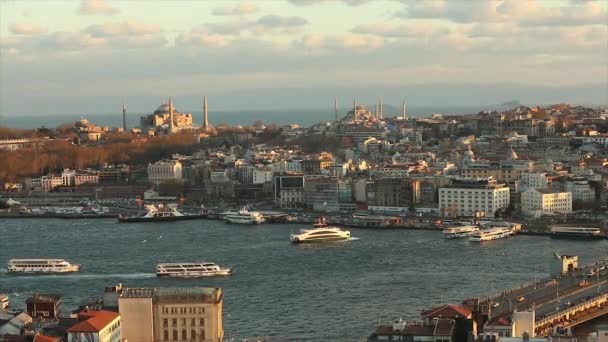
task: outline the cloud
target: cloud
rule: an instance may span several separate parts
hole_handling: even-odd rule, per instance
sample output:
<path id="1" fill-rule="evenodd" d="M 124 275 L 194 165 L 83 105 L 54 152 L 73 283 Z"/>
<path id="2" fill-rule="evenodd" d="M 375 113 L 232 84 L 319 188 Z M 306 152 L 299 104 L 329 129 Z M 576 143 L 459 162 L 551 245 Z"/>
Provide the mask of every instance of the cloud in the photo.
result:
<path id="1" fill-rule="evenodd" d="M 234 6 L 228 7 L 222 7 L 214 9 L 212 12 L 213 15 L 224 16 L 237 16 L 250 14 L 254 13 L 258 11 L 258 7 L 254 4 L 250 2 L 242 2 Z"/>
<path id="2" fill-rule="evenodd" d="M 343 35 L 333 35 L 313 34 L 305 35 L 300 39 L 293 42 L 296 47 L 301 47 L 313 52 L 330 52 L 333 50 L 350 50 L 362 52 L 368 52 L 371 50 L 378 49 L 384 45 L 384 39 L 380 37 L 360 34 L 347 33 Z"/>
<path id="3" fill-rule="evenodd" d="M 82 0 L 81 5 L 78 10 L 78 13 L 84 15 L 112 15 L 116 14 L 120 12 L 117 8 L 111 6 L 104 0 Z"/>
<path id="4" fill-rule="evenodd" d="M 275 32 L 282 33 L 295 33 L 300 31 L 308 22 L 305 18 L 294 16 L 267 15 L 255 20 L 250 21 L 244 20 L 233 20 L 225 22 L 209 23 L 204 25 L 205 30 L 211 34 L 226 35 L 239 35 L 245 31 L 249 31 L 255 34 L 266 34 Z"/>
<path id="5" fill-rule="evenodd" d="M 15 23 L 17 24 L 12 24 L 10 27 L 10 32 L 14 34 L 21 35 L 29 35 L 38 34 L 46 31 L 47 30 L 43 27 L 36 24 L 28 23 Z"/>
<path id="6" fill-rule="evenodd" d="M 362 34 L 368 34 L 387 37 L 390 38 L 424 38 L 430 35 L 445 34 L 449 33 L 450 29 L 446 27 L 442 27 L 428 22 L 410 22 L 398 25 L 390 24 L 382 22 L 383 23 L 356 25 L 350 32 Z"/>
<path id="7" fill-rule="evenodd" d="M 180 34 L 175 41 L 176 45 L 181 46 L 187 46 L 210 47 L 221 47 L 226 46 L 231 42 L 228 38 L 222 35 L 216 34 L 211 34 L 203 31 L 197 30 L 192 30 L 192 31 L 185 33 Z"/>
<path id="8" fill-rule="evenodd" d="M 317 4 L 321 4 L 333 2 L 341 2 L 351 6 L 358 6 L 369 2 L 372 0 L 287 0 L 292 4 L 298 6 L 308 6 Z"/>
<path id="9" fill-rule="evenodd" d="M 140 36 L 144 35 L 157 34 L 161 32 L 160 26 L 155 24 L 150 24 L 134 21 L 127 21 L 120 23 L 112 23 L 97 25 L 92 25 L 84 29 L 83 31 L 95 37 L 129 36 Z"/>
<path id="10" fill-rule="evenodd" d="M 464 6 L 462 2 L 443 0 L 432 0 L 426 1 L 409 2 L 404 10 L 397 12 L 395 16 L 409 19 L 413 18 L 426 19 L 445 19 L 459 23 L 512 22 L 529 26 L 567 26 L 590 25 L 604 25 L 608 20 L 608 13 L 603 3 L 596 1 L 573 1 L 567 2 L 560 6 L 547 6 L 536 0 L 498 0 L 476 1 L 469 2 Z"/>

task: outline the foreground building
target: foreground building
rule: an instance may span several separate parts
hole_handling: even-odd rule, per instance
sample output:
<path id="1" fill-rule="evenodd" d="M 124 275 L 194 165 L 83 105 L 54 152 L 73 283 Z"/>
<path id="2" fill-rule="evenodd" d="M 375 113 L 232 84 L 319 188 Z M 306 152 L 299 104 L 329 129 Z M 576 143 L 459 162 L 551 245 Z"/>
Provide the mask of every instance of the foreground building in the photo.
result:
<path id="1" fill-rule="evenodd" d="M 217 288 L 189 287 L 171 287 L 167 288 L 127 288 L 121 291 L 118 298 L 118 305 L 122 323 L 122 338 L 130 342 L 171 341 L 191 341 L 218 342 L 223 340 L 224 334 L 222 320 L 223 293 L 221 289 Z"/>
<path id="2" fill-rule="evenodd" d="M 116 312 L 101 310 L 93 310 L 91 311 L 83 311 L 78 314 L 79 323 L 67 329 L 68 342 L 88 342 L 92 341 L 97 342 L 121 342 L 121 324 L 120 315 Z"/>

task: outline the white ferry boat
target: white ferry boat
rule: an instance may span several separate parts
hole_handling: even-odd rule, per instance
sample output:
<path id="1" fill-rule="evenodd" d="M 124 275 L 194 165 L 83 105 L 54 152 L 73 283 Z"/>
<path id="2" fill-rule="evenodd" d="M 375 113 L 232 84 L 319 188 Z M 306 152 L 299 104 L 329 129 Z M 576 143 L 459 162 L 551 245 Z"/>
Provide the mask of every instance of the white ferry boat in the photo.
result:
<path id="1" fill-rule="evenodd" d="M 551 236 L 555 238 L 576 239 L 602 239 L 607 237 L 602 233 L 600 228 L 583 227 L 563 226 L 551 226 Z"/>
<path id="2" fill-rule="evenodd" d="M 230 223 L 245 224 L 260 224 L 265 222 L 265 218 L 261 213 L 257 212 L 251 212 L 244 208 L 237 212 L 227 212 L 223 214 L 226 221 Z"/>
<path id="3" fill-rule="evenodd" d="M 513 232 L 510 228 L 502 227 L 496 227 L 498 228 L 493 228 L 480 230 L 469 238 L 469 241 L 477 242 L 481 242 L 494 240 L 498 239 L 505 238 L 513 234 Z"/>
<path id="4" fill-rule="evenodd" d="M 59 273 L 76 272 L 80 271 L 81 266 L 77 264 L 73 264 L 63 259 L 12 259 L 8 261 L 8 272 L 31 273 Z"/>
<path id="5" fill-rule="evenodd" d="M 313 225 L 313 229 L 302 229 L 299 234 L 292 234 L 289 239 L 294 243 L 310 243 L 327 242 L 347 240 L 351 238 L 351 234 L 350 231 L 343 230 L 337 227 L 327 226 L 324 219 L 321 219 L 319 222 Z"/>
<path id="6" fill-rule="evenodd" d="M 205 217 L 202 213 L 198 215 L 194 214 L 184 214 L 178 211 L 176 204 L 172 204 L 166 205 L 161 204 L 155 205 L 151 204 L 145 206 L 147 211 L 144 215 L 140 216 L 127 217 L 119 216 L 118 221 L 123 223 L 132 222 L 150 222 L 173 221 L 184 220 L 197 219 Z"/>
<path id="7" fill-rule="evenodd" d="M 449 239 L 469 237 L 475 234 L 480 231 L 479 227 L 471 225 L 465 225 L 467 226 L 462 226 L 447 228 L 442 231 L 445 237 Z"/>
<path id="8" fill-rule="evenodd" d="M 157 276 L 162 277 L 192 278 L 220 276 L 228 276 L 234 271 L 230 268 L 223 268 L 214 263 L 208 262 L 190 262 L 188 263 L 161 263 L 157 264 L 156 271 Z"/>
<path id="9" fill-rule="evenodd" d="M 10 305 L 10 303 L 8 295 L 4 294 L 0 294 L 0 309 L 5 309 L 9 307 Z"/>

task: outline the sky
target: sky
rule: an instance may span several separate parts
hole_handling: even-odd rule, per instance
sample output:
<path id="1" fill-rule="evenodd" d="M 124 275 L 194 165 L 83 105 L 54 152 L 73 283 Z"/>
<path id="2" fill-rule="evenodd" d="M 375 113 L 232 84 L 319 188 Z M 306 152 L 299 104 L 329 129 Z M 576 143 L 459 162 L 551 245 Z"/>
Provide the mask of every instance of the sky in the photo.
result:
<path id="1" fill-rule="evenodd" d="M 0 1 L 0 116 L 42 115 L 117 112 L 124 97 L 132 111 L 152 111 L 171 95 L 178 109 L 199 110 L 202 96 L 209 97 L 210 108 L 225 110 L 306 108 L 332 107 L 334 95 L 346 107 L 357 97 L 359 102 L 372 103 L 382 95 L 385 103 L 397 105 L 404 99 L 412 106 L 483 106 L 514 100 L 529 104 L 565 102 L 587 104 L 608 104 L 608 0 L 430 0 L 426 1 L 372 0 L 193 1 L 30 0 L 26 1 Z"/>

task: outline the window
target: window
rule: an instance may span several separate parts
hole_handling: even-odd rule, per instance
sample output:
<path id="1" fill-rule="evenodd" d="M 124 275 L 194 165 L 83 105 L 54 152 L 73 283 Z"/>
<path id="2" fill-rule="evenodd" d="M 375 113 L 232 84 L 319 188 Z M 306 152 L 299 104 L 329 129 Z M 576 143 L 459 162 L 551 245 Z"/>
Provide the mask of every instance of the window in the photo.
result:
<path id="1" fill-rule="evenodd" d="M 182 318 L 181 320 L 181 324 L 184 325 L 186 325 L 186 318 Z"/>
<path id="2" fill-rule="evenodd" d="M 165 329 L 163 333 L 163 339 L 165 340 L 169 340 L 169 334 L 168 330 Z"/>
<path id="3" fill-rule="evenodd" d="M 172 319 L 172 324 L 174 327 L 177 326 L 177 319 L 175 318 Z"/>
<path id="4" fill-rule="evenodd" d="M 181 339 L 183 340 L 187 340 L 187 330 L 185 329 L 182 330 L 182 335 Z"/>
<path id="5" fill-rule="evenodd" d="M 196 325 L 196 319 L 194 318 L 191 319 L 191 324 L 192 326 Z"/>
<path id="6" fill-rule="evenodd" d="M 164 318 L 163 321 L 163 327 L 167 327 L 168 325 L 168 319 Z"/>
<path id="7" fill-rule="evenodd" d="M 199 339 L 201 340 L 205 340 L 205 330 L 203 329 L 201 329 L 199 335 Z"/>
<path id="8" fill-rule="evenodd" d="M 178 332 L 177 330 L 173 330 L 173 340 L 178 340 Z"/>

